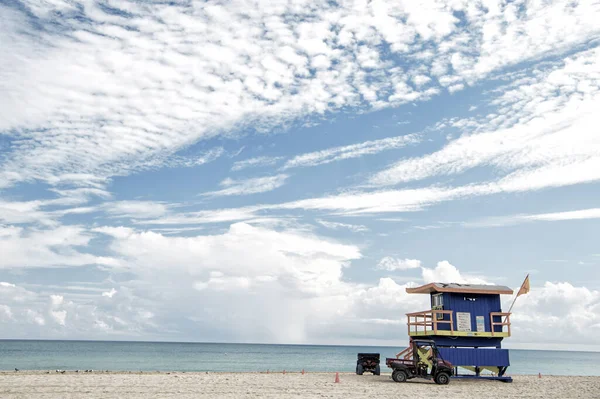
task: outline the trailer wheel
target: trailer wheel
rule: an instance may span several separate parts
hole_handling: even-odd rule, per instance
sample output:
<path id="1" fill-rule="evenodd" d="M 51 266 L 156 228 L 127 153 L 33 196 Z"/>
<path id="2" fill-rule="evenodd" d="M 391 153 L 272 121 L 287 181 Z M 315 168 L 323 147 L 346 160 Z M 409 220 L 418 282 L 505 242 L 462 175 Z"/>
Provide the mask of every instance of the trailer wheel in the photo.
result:
<path id="1" fill-rule="evenodd" d="M 405 371 L 401 370 L 395 370 L 392 374 L 392 379 L 396 382 L 406 382 L 407 378 L 407 374 Z"/>
<path id="2" fill-rule="evenodd" d="M 441 372 L 435 376 L 435 383 L 441 385 L 445 385 L 449 383 L 450 379 L 449 373 Z"/>
<path id="3" fill-rule="evenodd" d="M 380 367 L 381 366 L 377 365 L 373 372 L 373 375 L 380 375 Z"/>
<path id="4" fill-rule="evenodd" d="M 364 369 L 362 365 L 360 364 L 358 364 L 356 368 L 356 374 L 359 375 L 363 375 L 364 371 Z"/>

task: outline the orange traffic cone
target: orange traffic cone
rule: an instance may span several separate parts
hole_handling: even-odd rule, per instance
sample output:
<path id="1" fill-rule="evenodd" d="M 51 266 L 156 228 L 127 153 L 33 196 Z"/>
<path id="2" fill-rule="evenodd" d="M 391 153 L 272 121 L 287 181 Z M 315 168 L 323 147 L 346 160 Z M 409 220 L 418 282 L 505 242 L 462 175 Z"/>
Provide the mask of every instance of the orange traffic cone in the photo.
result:
<path id="1" fill-rule="evenodd" d="M 305 371 L 303 368 L 302 370 L 302 375 L 306 374 L 305 373 Z"/>
<path id="2" fill-rule="evenodd" d="M 339 374 L 339 372 L 336 372 L 335 381 L 333 382 L 337 383 L 340 383 Z"/>

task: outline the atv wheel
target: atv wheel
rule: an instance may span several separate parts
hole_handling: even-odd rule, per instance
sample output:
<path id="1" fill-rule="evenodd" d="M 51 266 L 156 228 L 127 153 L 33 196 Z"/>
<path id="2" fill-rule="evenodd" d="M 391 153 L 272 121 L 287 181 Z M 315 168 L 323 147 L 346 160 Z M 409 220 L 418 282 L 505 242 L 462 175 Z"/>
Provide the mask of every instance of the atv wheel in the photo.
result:
<path id="1" fill-rule="evenodd" d="M 364 371 L 364 369 L 362 365 L 360 363 L 358 366 L 357 364 L 356 370 L 356 374 L 359 375 L 363 375 Z"/>
<path id="2" fill-rule="evenodd" d="M 380 367 L 381 366 L 377 365 L 373 372 L 373 375 L 380 375 Z"/>
<path id="3" fill-rule="evenodd" d="M 406 382 L 407 378 L 407 374 L 405 371 L 401 370 L 395 370 L 392 374 L 392 379 L 396 382 Z"/>
<path id="4" fill-rule="evenodd" d="M 445 385 L 449 383 L 450 379 L 449 373 L 441 372 L 435 376 L 435 383 L 441 385 Z"/>

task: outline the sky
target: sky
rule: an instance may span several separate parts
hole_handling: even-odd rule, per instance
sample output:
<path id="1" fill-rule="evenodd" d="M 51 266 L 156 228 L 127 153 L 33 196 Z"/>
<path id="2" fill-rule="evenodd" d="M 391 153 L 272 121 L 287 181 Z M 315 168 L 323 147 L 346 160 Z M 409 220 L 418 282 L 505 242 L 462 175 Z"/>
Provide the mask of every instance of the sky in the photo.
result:
<path id="1" fill-rule="evenodd" d="M 600 2 L 590 1 L 433 1 L 192 1 L 0 0 L 0 338 L 135 340 L 383 345 L 401 346 L 407 342 L 405 313 L 429 309 L 428 296 L 406 293 L 405 289 L 431 282 L 500 284 L 517 290 L 528 273 L 532 292 L 518 298 L 513 311 L 513 335 L 505 345 L 516 348 L 600 350 L 600 112 Z M 504 310 L 513 298 L 504 296 Z"/>

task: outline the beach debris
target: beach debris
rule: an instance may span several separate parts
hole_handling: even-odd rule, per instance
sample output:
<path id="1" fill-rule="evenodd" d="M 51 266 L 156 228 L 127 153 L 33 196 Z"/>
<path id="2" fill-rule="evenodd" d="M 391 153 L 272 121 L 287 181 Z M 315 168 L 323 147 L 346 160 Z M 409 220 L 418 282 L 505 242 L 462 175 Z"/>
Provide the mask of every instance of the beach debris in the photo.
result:
<path id="1" fill-rule="evenodd" d="M 334 383 L 340 383 L 339 374 L 339 372 L 336 372 L 335 379 Z"/>
<path id="2" fill-rule="evenodd" d="M 16 373 L 17 372 L 20 370 L 17 368 L 14 369 Z"/>

